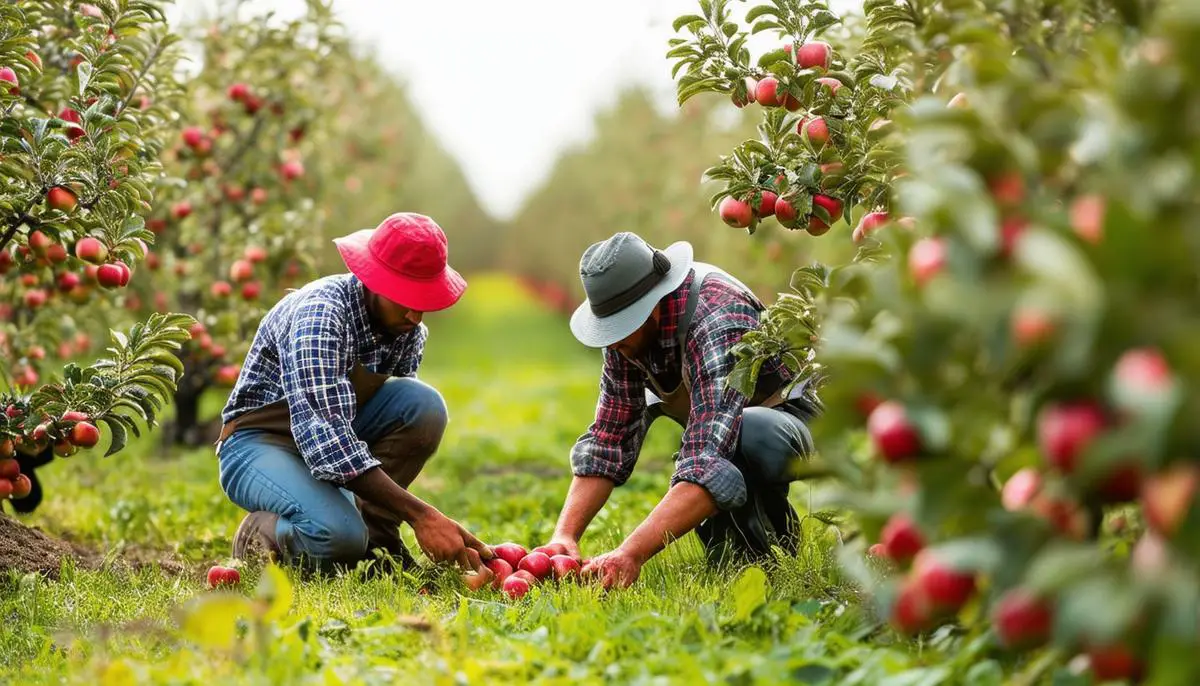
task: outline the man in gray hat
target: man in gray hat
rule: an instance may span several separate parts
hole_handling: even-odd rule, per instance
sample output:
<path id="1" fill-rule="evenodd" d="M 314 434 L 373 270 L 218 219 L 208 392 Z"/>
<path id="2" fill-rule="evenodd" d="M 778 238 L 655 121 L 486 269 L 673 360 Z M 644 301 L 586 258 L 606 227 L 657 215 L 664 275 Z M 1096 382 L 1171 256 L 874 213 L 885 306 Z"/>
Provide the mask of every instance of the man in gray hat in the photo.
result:
<path id="1" fill-rule="evenodd" d="M 587 298 L 570 319 L 572 332 L 583 344 L 605 350 L 595 422 L 576 443 L 571 454 L 574 477 L 552 539 L 578 557 L 579 539 L 614 490 L 629 478 L 650 424 L 664 414 L 685 427 L 669 493 L 617 549 L 589 560 L 583 574 L 599 578 L 605 587 L 628 586 L 637 579 L 643 564 L 672 541 L 695 529 L 712 561 L 731 555 L 754 558 L 769 555 L 772 544 L 794 554 L 797 545 L 799 518 L 787 499 L 794 461 L 809 456 L 813 444 L 806 423 L 818 413 L 819 403 L 802 382 L 784 396 L 792 375 L 779 358 L 763 365 L 754 397 L 748 398 L 724 384 L 735 362 L 730 350 L 747 331 L 757 328 L 764 305 L 746 286 L 717 267 L 693 261 L 692 247 L 684 241 L 658 251 L 633 233 L 623 232 L 588 248 L 581 259 L 580 274 Z"/>

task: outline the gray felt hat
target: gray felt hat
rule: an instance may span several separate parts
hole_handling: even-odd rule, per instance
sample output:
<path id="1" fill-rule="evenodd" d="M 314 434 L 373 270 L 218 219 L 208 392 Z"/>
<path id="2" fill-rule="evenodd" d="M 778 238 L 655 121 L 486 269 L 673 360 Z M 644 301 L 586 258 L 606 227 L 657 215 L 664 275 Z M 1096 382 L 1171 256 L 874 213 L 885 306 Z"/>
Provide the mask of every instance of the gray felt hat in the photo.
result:
<path id="1" fill-rule="evenodd" d="M 602 348 L 618 342 L 634 332 L 646 322 L 660 299 L 678 287 L 685 279 L 693 264 L 693 248 L 688 242 L 680 241 L 660 251 L 647 244 L 643 239 L 630 232 L 620 232 L 604 241 L 591 245 L 584 253 L 580 262 L 580 277 L 588 299 L 574 312 L 569 326 L 578 340 L 589 347 Z"/>

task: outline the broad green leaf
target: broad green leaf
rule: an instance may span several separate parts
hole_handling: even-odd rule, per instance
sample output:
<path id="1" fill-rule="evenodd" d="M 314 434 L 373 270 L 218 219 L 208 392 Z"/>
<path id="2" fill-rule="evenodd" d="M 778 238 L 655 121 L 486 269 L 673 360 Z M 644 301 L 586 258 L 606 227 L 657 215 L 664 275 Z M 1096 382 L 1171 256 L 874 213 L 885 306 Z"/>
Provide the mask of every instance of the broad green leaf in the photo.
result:
<path id="1" fill-rule="evenodd" d="M 293 591 L 292 586 L 285 572 L 274 563 L 264 568 L 263 573 L 256 591 L 256 597 L 261 605 L 263 621 L 274 622 L 285 616 L 290 611 L 293 600 Z"/>
<path id="2" fill-rule="evenodd" d="M 735 583 L 732 591 L 735 607 L 734 622 L 742 622 L 749 618 L 754 611 L 766 604 L 767 594 L 767 578 L 765 572 L 757 566 L 752 566 L 742 572 Z"/>
<path id="3" fill-rule="evenodd" d="M 238 620 L 252 616 L 252 607 L 249 600 L 239 595 L 228 593 L 218 593 L 198 597 L 189 602 L 183 609 L 181 629 L 184 638 L 203 647 L 229 650 L 238 636 Z"/>

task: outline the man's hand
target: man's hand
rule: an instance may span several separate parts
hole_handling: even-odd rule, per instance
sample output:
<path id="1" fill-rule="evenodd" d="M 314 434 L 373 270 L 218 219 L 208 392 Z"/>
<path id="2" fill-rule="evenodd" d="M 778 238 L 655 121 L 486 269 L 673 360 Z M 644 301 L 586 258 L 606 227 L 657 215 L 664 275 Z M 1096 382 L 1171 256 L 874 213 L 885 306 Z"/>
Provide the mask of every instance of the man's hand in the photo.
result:
<path id="1" fill-rule="evenodd" d="M 633 555 L 619 548 L 592 559 L 583 566 L 581 574 L 584 579 L 598 580 L 605 589 L 629 587 L 638 579 L 643 562 Z"/>
<path id="2" fill-rule="evenodd" d="M 493 555 L 492 550 L 455 521 L 450 519 L 431 506 L 427 511 L 411 522 L 418 544 L 427 557 L 436 562 L 450 561 L 457 564 L 465 571 L 479 571 L 483 566 L 481 559 L 491 559 Z"/>
<path id="3" fill-rule="evenodd" d="M 559 544 L 568 550 L 566 554 L 578 560 L 581 559 L 578 541 L 570 536 L 560 535 L 555 535 L 550 539 L 549 544 Z"/>

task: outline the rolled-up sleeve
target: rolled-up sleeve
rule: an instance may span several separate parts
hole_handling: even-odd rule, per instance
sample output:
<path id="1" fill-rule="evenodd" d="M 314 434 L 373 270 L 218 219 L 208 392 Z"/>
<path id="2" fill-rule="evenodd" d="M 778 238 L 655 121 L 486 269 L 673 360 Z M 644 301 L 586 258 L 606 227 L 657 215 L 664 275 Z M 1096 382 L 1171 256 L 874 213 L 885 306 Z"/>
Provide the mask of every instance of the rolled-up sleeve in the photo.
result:
<path id="1" fill-rule="evenodd" d="M 691 382 L 691 411 L 678 456 L 672 483 L 689 482 L 702 486 L 709 492 L 720 509 L 728 510 L 745 504 L 747 494 L 745 480 L 739 469 L 731 461 L 737 448 L 743 411 L 747 398 L 737 391 L 726 387 L 725 380 L 733 368 L 735 361 L 730 351 L 746 332 L 758 326 L 758 313 L 750 304 L 736 301 L 725 304 L 703 317 L 698 316 L 695 328 L 687 343 L 686 362 Z"/>
<path id="2" fill-rule="evenodd" d="M 611 480 L 618 485 L 625 483 L 634 469 L 645 433 L 642 429 L 646 409 L 644 373 L 615 351 L 605 350 L 605 360 L 601 377 L 600 390 L 594 422 L 585 434 L 578 439 L 571 452 L 572 471 L 577 476 L 601 476 Z"/>
<path id="3" fill-rule="evenodd" d="M 379 465 L 364 442 L 358 439 L 351 426 L 356 412 L 355 393 L 348 376 L 350 363 L 345 351 L 344 319 L 333 304 L 313 301 L 297 312 L 288 336 L 279 344 L 283 391 L 290 410 L 292 432 L 300 453 L 314 476 L 340 485 Z"/>

